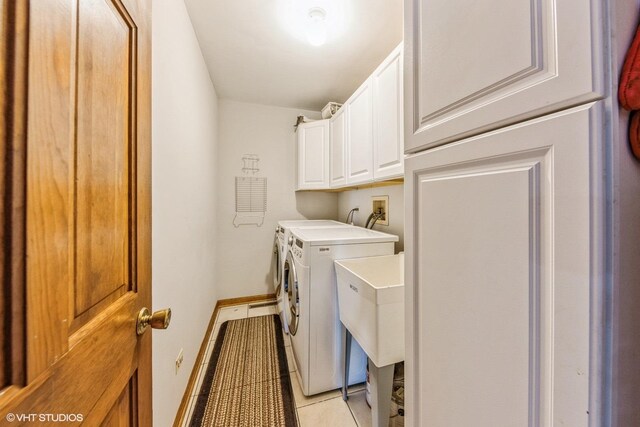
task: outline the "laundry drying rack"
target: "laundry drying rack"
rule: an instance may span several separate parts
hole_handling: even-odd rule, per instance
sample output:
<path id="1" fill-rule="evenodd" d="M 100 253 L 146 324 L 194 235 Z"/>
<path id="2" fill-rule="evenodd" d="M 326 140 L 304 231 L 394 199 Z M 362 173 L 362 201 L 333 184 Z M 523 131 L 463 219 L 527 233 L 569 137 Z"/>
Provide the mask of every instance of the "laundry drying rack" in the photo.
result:
<path id="1" fill-rule="evenodd" d="M 267 207 L 267 177 L 262 177 L 248 176 L 253 175 L 259 172 L 259 157 L 254 154 L 247 154 L 242 157 L 243 164 L 242 168 L 243 176 L 237 176 L 235 179 L 235 215 L 233 223 L 236 228 L 242 225 L 254 225 L 259 227 L 263 225 Z"/>

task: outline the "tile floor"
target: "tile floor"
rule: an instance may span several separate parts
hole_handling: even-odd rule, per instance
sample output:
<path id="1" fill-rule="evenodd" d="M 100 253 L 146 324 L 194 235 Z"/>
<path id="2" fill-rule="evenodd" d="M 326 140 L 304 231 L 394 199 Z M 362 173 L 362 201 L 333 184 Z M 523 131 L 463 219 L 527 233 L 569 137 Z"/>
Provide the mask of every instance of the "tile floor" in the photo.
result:
<path id="1" fill-rule="evenodd" d="M 304 396 L 295 371 L 295 366 L 289 337 L 285 335 L 285 343 L 289 364 L 294 395 L 300 427 L 366 427 L 371 426 L 371 411 L 366 403 L 365 396 L 364 384 L 350 387 L 349 399 L 348 403 L 343 401 L 340 390 L 336 390 L 308 397 Z M 213 346 L 221 324 L 228 320 L 257 316 L 276 314 L 277 310 L 275 305 L 252 308 L 245 304 L 223 308 L 219 310 L 213 331 L 209 338 L 204 363 L 200 365 L 195 388 L 190 391 L 191 395 L 188 405 L 186 415 L 183 426 L 187 426 L 193 410 L 197 394 L 200 388 Z"/>

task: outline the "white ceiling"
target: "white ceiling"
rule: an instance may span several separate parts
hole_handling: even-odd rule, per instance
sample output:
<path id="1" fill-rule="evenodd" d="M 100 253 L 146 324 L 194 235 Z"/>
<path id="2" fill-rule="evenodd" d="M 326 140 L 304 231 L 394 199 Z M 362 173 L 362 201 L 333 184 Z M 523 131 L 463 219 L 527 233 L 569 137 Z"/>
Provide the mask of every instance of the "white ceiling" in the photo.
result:
<path id="1" fill-rule="evenodd" d="M 337 40 L 330 40 L 323 46 L 315 47 L 293 36 L 282 22 L 282 6 L 289 2 L 302 0 L 185 0 L 214 85 L 220 97 L 252 103 L 319 110 L 329 101 L 344 102 L 385 57 L 402 39 L 402 0 L 337 0 L 348 6 L 345 31 Z"/>

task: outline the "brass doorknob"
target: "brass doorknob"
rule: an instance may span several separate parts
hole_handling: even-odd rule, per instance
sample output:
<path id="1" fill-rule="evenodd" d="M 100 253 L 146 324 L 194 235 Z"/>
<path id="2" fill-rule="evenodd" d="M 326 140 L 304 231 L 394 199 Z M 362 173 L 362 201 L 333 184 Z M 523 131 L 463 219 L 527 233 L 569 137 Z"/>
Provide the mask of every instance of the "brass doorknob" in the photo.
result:
<path id="1" fill-rule="evenodd" d="M 171 309 L 169 308 L 157 311 L 151 314 L 148 308 L 144 307 L 138 312 L 136 331 L 138 336 L 139 335 L 143 334 L 150 325 L 154 329 L 167 329 L 170 323 L 171 317 Z"/>

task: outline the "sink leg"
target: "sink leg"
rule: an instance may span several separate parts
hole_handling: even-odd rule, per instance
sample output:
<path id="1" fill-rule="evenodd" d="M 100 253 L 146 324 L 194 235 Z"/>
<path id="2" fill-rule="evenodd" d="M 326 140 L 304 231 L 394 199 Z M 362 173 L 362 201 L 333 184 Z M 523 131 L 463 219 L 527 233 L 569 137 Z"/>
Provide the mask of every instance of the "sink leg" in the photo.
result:
<path id="1" fill-rule="evenodd" d="M 372 423 L 373 427 L 388 427 L 389 422 L 394 370 L 394 364 L 387 365 L 382 367 L 377 367 L 369 358 L 369 368 L 371 388 L 372 412 Z"/>
<path id="2" fill-rule="evenodd" d="M 342 396 L 344 401 L 348 400 L 349 371 L 350 356 L 351 350 L 352 336 L 348 329 L 342 325 L 343 337 L 344 337 L 343 354 L 343 375 Z"/>

